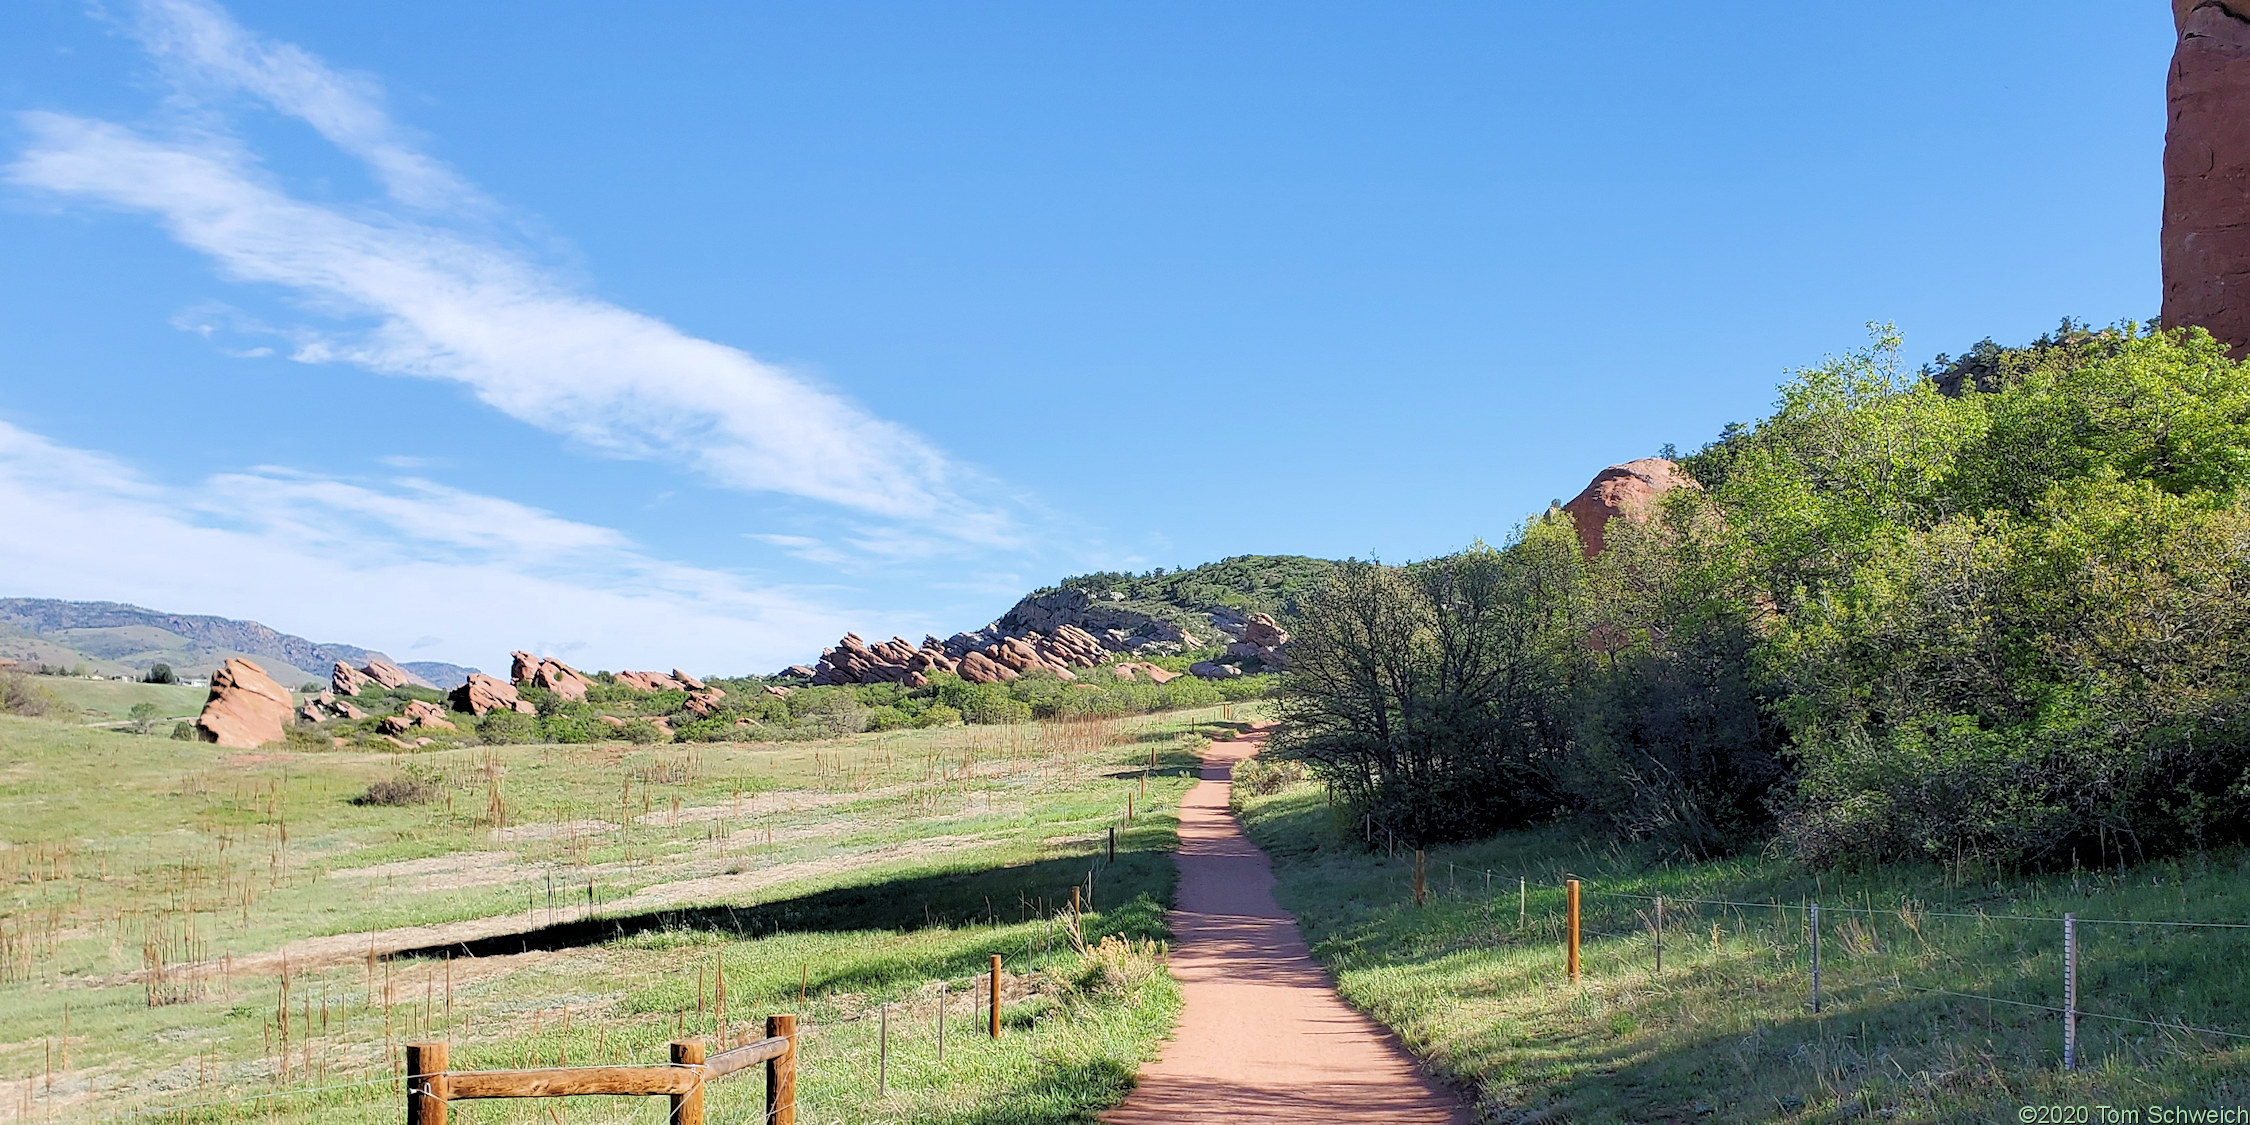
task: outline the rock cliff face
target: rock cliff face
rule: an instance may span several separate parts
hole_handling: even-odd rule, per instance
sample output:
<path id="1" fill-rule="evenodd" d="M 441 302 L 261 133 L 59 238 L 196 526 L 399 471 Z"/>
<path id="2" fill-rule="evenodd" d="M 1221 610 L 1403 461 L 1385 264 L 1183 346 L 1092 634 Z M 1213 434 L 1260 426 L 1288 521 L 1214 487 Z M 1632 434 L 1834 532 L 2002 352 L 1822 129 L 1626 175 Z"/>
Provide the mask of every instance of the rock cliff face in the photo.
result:
<path id="1" fill-rule="evenodd" d="M 1606 530 L 1610 519 L 1621 516 L 1636 520 L 1645 519 L 1653 512 L 1657 499 L 1676 488 L 1702 488 L 1695 480 L 1679 472 L 1674 462 L 1663 458 L 1645 458 L 1606 468 L 1577 496 L 1562 507 L 1572 516 L 1584 553 L 1590 560 L 1606 547 Z"/>
<path id="2" fill-rule="evenodd" d="M 201 740 L 226 747 L 250 748 L 282 740 L 286 728 L 293 723 L 293 704 L 290 692 L 275 682 L 261 666 L 247 659 L 229 659 L 212 677 L 209 697 L 194 726 Z"/>
<path id="3" fill-rule="evenodd" d="M 2250 0 L 2173 0 L 2177 40 L 2167 83 L 2168 116 L 2163 170 L 2165 183 L 2161 243 L 2163 287 L 2161 319 L 2164 325 L 2205 327 L 2239 359 L 2250 346 Z"/>

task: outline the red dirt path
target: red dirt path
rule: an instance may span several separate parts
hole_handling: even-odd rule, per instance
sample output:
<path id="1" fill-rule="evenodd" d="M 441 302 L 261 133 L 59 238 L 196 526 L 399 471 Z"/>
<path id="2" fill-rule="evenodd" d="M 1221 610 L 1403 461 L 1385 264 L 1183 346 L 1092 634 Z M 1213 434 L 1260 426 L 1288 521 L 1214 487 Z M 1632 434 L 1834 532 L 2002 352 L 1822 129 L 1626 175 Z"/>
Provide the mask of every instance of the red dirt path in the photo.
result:
<path id="1" fill-rule="evenodd" d="M 1459 1101 L 1421 1073 L 1413 1060 L 1383 1029 L 1339 1000 L 1324 971 L 1313 961 L 1293 919 L 1276 905 L 1268 857 L 1248 840 L 1228 809 L 1233 765 L 1257 752 L 1266 732 L 1255 731 L 1235 741 L 1211 744 L 1200 779 L 1181 804 L 1178 906 L 1169 919 L 1177 944 L 1169 963 L 1186 1001 L 1178 1030 L 1158 1061 L 1142 1069 L 1137 1087 L 1121 1106 L 1100 1117 L 1111 1125 L 1169 1125 L 1184 1121 L 1324 1123 L 1357 1121 L 1464 1125 L 1470 1118 Z"/>

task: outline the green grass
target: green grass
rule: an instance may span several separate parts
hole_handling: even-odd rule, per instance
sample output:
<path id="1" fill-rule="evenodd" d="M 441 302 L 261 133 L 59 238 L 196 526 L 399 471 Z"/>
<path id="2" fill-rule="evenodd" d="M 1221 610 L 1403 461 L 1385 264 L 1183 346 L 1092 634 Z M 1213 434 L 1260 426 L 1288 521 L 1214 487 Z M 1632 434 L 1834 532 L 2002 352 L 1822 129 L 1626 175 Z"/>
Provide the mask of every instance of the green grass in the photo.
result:
<path id="1" fill-rule="evenodd" d="M 108 680 L 93 680 L 69 677 L 41 676 L 27 678 L 27 682 L 56 699 L 62 708 L 53 718 L 73 718 L 87 722 L 113 722 L 126 720 L 134 704 L 146 702 L 155 703 L 168 726 L 171 721 L 195 718 L 209 694 L 207 688 Z"/>
<path id="2" fill-rule="evenodd" d="M 1937 994 L 1936 989 L 2059 1007 L 2063 997 L 2060 918 L 2250 920 L 2250 857 L 2235 851 L 2103 872 L 2020 880 L 1923 868 L 1824 874 L 1766 858 L 1669 865 L 1558 826 L 1429 853 L 1429 904 L 1411 904 L 1411 857 L 1370 856 L 1345 842 L 1319 787 L 1300 783 L 1269 796 L 1237 798 L 1251 835 L 1274 856 L 1280 896 L 1351 1003 L 1397 1031 L 1406 1045 L 1476 1096 L 1489 1121 L 2012 1121 L 2022 1105 L 2250 1105 L 2250 1041 L 2082 1018 L 2082 1071 L 2060 1072 L 2061 1020 L 2052 1012 Z M 2080 1010 L 2250 1033 L 2250 931 L 2081 923 Z M 1823 1010 L 1810 1012 L 1806 912 L 1690 904 L 1692 898 L 1823 906 Z M 1584 880 L 1582 977 L 1574 986 L 1564 973 L 1562 880 Z M 1656 973 L 1651 897 L 1667 898 L 1663 974 Z M 1498 872 L 1488 895 L 1481 870 Z"/>
<path id="3" fill-rule="evenodd" d="M 351 752 L 248 752 L 0 715 L 0 1101 L 3 1120 L 23 1101 L 58 1119 L 214 1101 L 201 1120 L 234 1120 L 246 1095 L 300 1090 L 272 1103 L 279 1120 L 371 1121 L 396 1115 L 390 1076 L 402 1043 L 424 1034 L 449 1039 L 457 1067 L 662 1060 L 665 1041 L 686 1032 L 716 1033 L 716 966 L 726 965 L 729 1023 L 788 1009 L 806 1017 L 804 1094 L 857 1121 L 1074 1121 L 1115 1101 L 1170 1025 L 1178 999 L 1161 967 L 1162 911 L 1172 895 L 1175 806 L 1216 709 L 1108 723 L 901 731 L 790 745 L 510 746 L 395 756 Z M 440 940 L 372 969 L 360 958 L 290 969 L 288 1052 L 280 1048 L 281 976 L 229 968 L 307 938 L 512 915 L 515 921 L 476 941 Z M 980 1041 L 964 995 L 993 952 L 1006 956 L 1008 1036 Z M 1088 960 L 1057 925 L 1072 886 L 1100 864 L 1085 937 L 1113 942 Z M 430 780 L 437 799 L 403 808 L 352 803 L 372 782 L 405 772 Z M 890 1093 L 874 1093 L 875 1006 L 895 1003 Z M 560 1108 L 571 1121 L 660 1113 L 662 1101 L 594 1100 Z M 544 1102 L 468 1106 L 462 1120 L 546 1120 Z M 932 1038 L 937 982 L 951 981 L 954 1022 L 942 1068 Z M 1099 858 L 1130 793 L 1143 813 L 1119 833 L 1116 864 Z M 731 1120 L 728 1099 L 758 1097 L 753 1078 L 714 1092 L 714 1120 Z M 155 953 L 168 965 L 161 986 L 139 978 Z M 489 812 L 496 788 L 507 827 L 496 831 Z M 590 883 L 601 903 L 590 918 L 579 907 Z"/>

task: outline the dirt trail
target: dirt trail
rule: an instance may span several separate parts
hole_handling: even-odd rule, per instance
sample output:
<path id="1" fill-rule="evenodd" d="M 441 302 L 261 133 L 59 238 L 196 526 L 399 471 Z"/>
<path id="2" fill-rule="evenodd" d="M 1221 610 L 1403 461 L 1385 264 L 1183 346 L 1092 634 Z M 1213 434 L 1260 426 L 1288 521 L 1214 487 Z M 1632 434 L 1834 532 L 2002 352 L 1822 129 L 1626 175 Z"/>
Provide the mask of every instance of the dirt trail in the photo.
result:
<path id="1" fill-rule="evenodd" d="M 1380 1027 L 1341 1001 L 1324 971 L 1313 961 L 1296 925 L 1273 899 L 1274 880 L 1265 854 L 1248 840 L 1228 808 L 1233 765 L 1255 753 L 1266 733 L 1258 731 L 1207 750 L 1200 781 L 1181 803 L 1178 906 L 1169 919 L 1178 944 L 1170 962 L 1186 1000 L 1178 1030 L 1158 1061 L 1142 1069 L 1137 1087 L 1122 1105 L 1100 1117 L 1111 1125 L 1168 1125 L 1183 1121 L 1324 1123 L 1358 1121 L 1463 1125 L 1470 1119 L 1460 1101 L 1420 1073 L 1414 1060 Z"/>

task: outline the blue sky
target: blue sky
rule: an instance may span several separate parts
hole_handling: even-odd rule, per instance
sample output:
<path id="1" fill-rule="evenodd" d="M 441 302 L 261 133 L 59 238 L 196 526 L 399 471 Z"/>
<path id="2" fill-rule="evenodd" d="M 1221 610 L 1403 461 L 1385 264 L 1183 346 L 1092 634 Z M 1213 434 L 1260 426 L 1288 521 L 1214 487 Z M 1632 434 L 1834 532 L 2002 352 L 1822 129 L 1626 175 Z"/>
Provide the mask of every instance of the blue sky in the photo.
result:
<path id="1" fill-rule="evenodd" d="M 1084 570 L 1183 566 L 1248 552 L 1411 559 L 1495 538 L 1602 467 L 1763 414 L 1786 372 L 1864 343 L 1867 321 L 1896 321 L 1913 358 L 2033 337 L 2066 315 L 2104 321 L 2155 314 L 2167 10 L 2118 3 L 1577 5 L 513 4 L 18 0 L 0 11 L 0 406 L 0 594 L 97 598 L 257 619 L 291 632 L 490 668 L 530 646 L 595 666 L 761 672 L 812 655 L 842 632 L 943 634 L 985 623 L 1026 590 Z"/>

